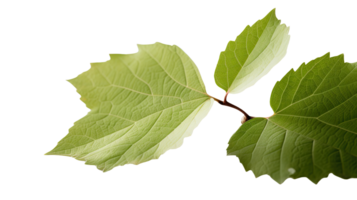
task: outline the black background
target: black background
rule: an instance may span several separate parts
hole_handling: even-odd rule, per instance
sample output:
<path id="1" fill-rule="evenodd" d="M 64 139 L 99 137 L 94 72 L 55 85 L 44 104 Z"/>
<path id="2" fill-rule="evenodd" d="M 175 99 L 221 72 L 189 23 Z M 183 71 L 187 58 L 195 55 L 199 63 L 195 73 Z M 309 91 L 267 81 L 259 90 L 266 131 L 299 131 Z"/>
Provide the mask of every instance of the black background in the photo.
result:
<path id="1" fill-rule="evenodd" d="M 191 55 L 198 64 L 202 71 L 210 93 L 221 98 L 223 93 L 212 84 L 212 70 L 216 60 L 218 51 L 222 50 L 227 40 L 232 40 L 237 33 L 247 24 L 262 16 L 271 7 L 251 8 L 233 8 L 229 11 L 217 13 L 210 11 L 183 10 L 179 13 L 172 13 L 170 10 L 150 13 L 137 19 L 134 12 L 132 17 L 112 19 L 113 22 L 90 20 L 79 21 L 70 25 L 62 24 L 67 28 L 58 30 L 59 39 L 55 42 L 58 64 L 57 69 L 50 83 L 56 88 L 56 97 L 51 100 L 56 102 L 56 109 L 51 111 L 53 115 L 62 116 L 56 120 L 51 122 L 53 128 L 42 137 L 42 152 L 46 151 L 52 147 L 57 139 L 61 137 L 72 122 L 84 114 L 86 110 L 81 103 L 77 101 L 77 96 L 71 86 L 62 81 L 86 69 L 89 62 L 100 61 L 107 59 L 107 53 L 130 53 L 135 51 L 134 43 L 150 43 L 154 41 L 160 41 L 171 44 L 179 44 Z M 55 157 L 42 157 L 42 163 L 46 174 L 55 171 L 59 174 L 76 175 L 80 174 L 101 179 L 119 179 L 133 184 L 133 180 L 149 182 L 154 180 L 171 181 L 188 181 L 191 186 L 195 183 L 200 184 L 218 183 L 225 184 L 239 183 L 261 185 L 276 185 L 265 176 L 255 181 L 250 173 L 244 173 L 234 157 L 224 157 L 224 147 L 229 135 L 237 128 L 239 114 L 233 110 L 216 105 L 211 114 L 203 123 L 192 138 L 187 139 L 185 146 L 179 150 L 171 151 L 160 159 L 138 167 L 129 166 L 122 168 L 116 169 L 108 174 L 101 174 L 89 165 L 85 167 L 80 163 L 67 158 Z M 296 67 L 299 63 L 313 58 L 331 50 L 333 55 L 342 52 L 346 52 L 348 62 L 356 60 L 355 19 L 354 13 L 333 10 L 318 10 L 306 7 L 303 11 L 279 6 L 278 15 L 283 21 L 292 26 L 292 32 L 293 38 L 288 57 L 267 77 L 260 82 L 257 86 L 238 96 L 231 96 L 229 100 L 244 108 L 255 116 L 268 115 L 272 112 L 268 109 L 268 95 L 273 82 L 278 79 L 289 67 Z M 284 185 L 312 185 L 304 179 L 299 181 L 289 181 Z M 321 185 L 328 184 L 337 179 L 333 177 L 323 181 Z M 122 178 L 123 174 L 132 174 L 127 178 Z"/>

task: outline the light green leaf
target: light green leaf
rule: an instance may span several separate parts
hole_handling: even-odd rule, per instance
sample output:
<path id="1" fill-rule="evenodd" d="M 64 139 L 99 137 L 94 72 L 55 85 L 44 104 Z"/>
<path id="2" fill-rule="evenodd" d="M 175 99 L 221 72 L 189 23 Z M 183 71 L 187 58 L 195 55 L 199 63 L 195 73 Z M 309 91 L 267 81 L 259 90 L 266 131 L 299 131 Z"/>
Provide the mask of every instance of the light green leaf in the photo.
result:
<path id="1" fill-rule="evenodd" d="M 116 166 L 132 163 L 137 164 L 157 158 L 167 150 L 179 147 L 183 143 L 183 138 L 189 136 L 197 125 L 209 110 L 212 103 L 211 99 L 206 93 L 205 88 L 197 68 L 191 59 L 178 47 L 158 43 L 151 45 L 138 45 L 139 49 L 138 53 L 126 55 L 116 54 L 110 55 L 111 59 L 103 63 L 92 63 L 91 69 L 70 81 L 81 95 L 81 99 L 91 110 L 87 115 L 75 123 L 68 133 L 48 155 L 58 155 L 71 156 L 79 160 L 85 160 L 86 164 L 95 165 L 101 170 L 106 171 L 110 170 Z"/>
<path id="2" fill-rule="evenodd" d="M 275 10 L 274 8 L 268 15 L 261 20 L 257 21 L 252 27 L 247 26 L 241 34 L 237 37 L 235 41 L 230 41 L 227 46 L 225 51 L 221 52 L 215 73 L 215 80 L 217 85 L 229 93 L 238 93 L 255 84 L 259 79 L 265 75 L 285 56 L 290 37 L 288 34 L 289 28 L 284 24 L 280 24 L 280 20 L 276 19 Z"/>
<path id="3" fill-rule="evenodd" d="M 268 174 L 275 180 L 280 183 L 284 182 L 289 177 L 293 178 L 306 177 L 315 183 L 332 173 L 342 178 L 357 178 L 357 64 L 344 63 L 343 55 L 332 57 L 327 54 L 306 64 L 302 64 L 296 72 L 292 70 L 280 81 L 276 83 L 271 96 L 271 105 L 275 113 L 271 118 L 256 118 L 244 123 L 229 141 L 228 154 L 238 156 L 246 170 L 252 170 L 257 177 L 264 174 Z"/>

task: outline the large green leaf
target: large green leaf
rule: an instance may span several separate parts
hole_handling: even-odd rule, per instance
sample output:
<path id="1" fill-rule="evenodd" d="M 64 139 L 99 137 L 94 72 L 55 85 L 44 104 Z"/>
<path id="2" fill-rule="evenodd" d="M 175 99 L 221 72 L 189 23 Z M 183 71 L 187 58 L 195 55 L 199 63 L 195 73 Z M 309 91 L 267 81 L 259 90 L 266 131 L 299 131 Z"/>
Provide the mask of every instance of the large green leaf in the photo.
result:
<path id="1" fill-rule="evenodd" d="M 289 28 L 284 24 L 280 24 L 280 20 L 276 19 L 275 8 L 265 17 L 261 20 L 257 21 L 252 27 L 247 26 L 244 30 L 236 39 L 235 41 L 230 41 L 227 46 L 225 51 L 221 52 L 215 73 L 215 80 L 217 85 L 229 93 L 238 93 L 251 86 L 256 83 L 259 79 L 265 75 L 285 56 L 290 37 L 288 34 Z"/>
<path id="2" fill-rule="evenodd" d="M 179 147 L 183 143 L 183 138 L 189 136 L 200 121 L 209 111 L 212 101 L 206 93 L 205 88 L 197 68 L 191 59 L 178 47 L 158 43 L 151 45 L 139 45 L 139 53 L 127 55 L 113 54 L 108 62 L 92 64 L 91 69 L 70 81 L 81 95 L 81 99 L 91 110 L 85 117 L 76 122 L 69 132 L 67 136 L 62 139 L 54 149 L 46 154 L 72 156 L 79 160 L 85 160 L 86 164 L 95 165 L 101 170 L 106 171 L 110 170 L 116 166 L 130 163 L 137 164 L 157 158 L 167 150 Z"/>
<path id="3" fill-rule="evenodd" d="M 268 174 L 275 180 L 280 183 L 290 177 L 294 178 L 305 177 L 316 183 L 330 173 L 343 178 L 357 177 L 357 64 L 344 63 L 343 55 L 332 57 L 327 54 L 306 64 L 302 64 L 296 72 L 292 70 L 280 81 L 276 83 L 271 96 L 271 105 L 275 113 L 271 118 L 256 118 L 244 123 L 229 141 L 228 154 L 238 156 L 246 170 L 252 170 L 256 176 Z"/>

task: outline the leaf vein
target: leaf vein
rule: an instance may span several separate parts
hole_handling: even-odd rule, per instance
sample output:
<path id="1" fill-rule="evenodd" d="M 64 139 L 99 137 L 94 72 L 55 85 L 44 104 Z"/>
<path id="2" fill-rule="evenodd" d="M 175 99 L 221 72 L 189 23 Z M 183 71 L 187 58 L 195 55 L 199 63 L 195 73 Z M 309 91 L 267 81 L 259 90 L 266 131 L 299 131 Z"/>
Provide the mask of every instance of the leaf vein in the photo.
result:
<path id="1" fill-rule="evenodd" d="M 332 68 L 331 66 L 330 72 L 329 70 L 328 74 L 326 74 L 324 78 L 322 80 L 318 86 L 317 88 L 316 86 L 316 88 L 312 94 L 316 94 L 315 93 L 318 89 L 323 83 L 331 72 L 332 72 L 334 68 L 340 60 L 342 58 L 339 58 L 336 62 Z"/>
<path id="2" fill-rule="evenodd" d="M 144 50 L 143 51 L 143 52 L 147 53 L 162 69 L 173 81 L 184 87 L 192 90 L 199 93 L 207 95 L 207 94 L 192 88 L 184 85 L 173 78 L 162 66 L 150 53 Z"/>
<path id="3" fill-rule="evenodd" d="M 295 96 L 300 87 L 301 83 L 304 79 L 309 73 L 311 71 L 315 68 L 316 65 L 317 67 L 317 63 L 318 64 L 324 59 L 320 59 L 319 61 L 312 66 L 300 80 L 298 85 L 292 98 L 292 102 L 290 103 L 296 103 L 294 102 Z M 302 74 L 302 70 L 301 68 L 301 72 Z"/>
<path id="4" fill-rule="evenodd" d="M 126 66 L 129 71 L 139 80 L 148 86 L 150 90 L 151 94 L 153 94 L 152 89 L 148 83 L 142 79 L 136 74 L 132 71 L 132 70 L 123 60 L 119 58 L 119 59 L 124 65 L 125 66 Z M 140 61 L 135 58 L 136 61 L 140 63 Z"/>
<path id="5" fill-rule="evenodd" d="M 192 100 L 185 102 L 183 102 L 183 103 L 168 107 L 162 110 L 160 110 L 151 114 L 140 119 L 136 121 L 135 122 L 135 123 L 128 126 L 120 129 L 112 133 L 105 136 L 104 137 L 108 136 L 115 133 L 116 132 L 128 127 L 132 125 L 135 125 L 136 122 L 140 122 L 139 121 L 151 116 L 152 115 L 157 114 L 159 112 L 163 112 L 165 110 L 173 108 L 177 106 L 182 106 L 182 104 L 184 104 L 194 101 L 200 100 L 208 97 L 202 97 L 204 98 L 200 98 Z M 92 142 L 87 143 L 76 147 L 80 147 L 88 144 Z M 96 140 L 100 139 L 102 138 L 99 138 Z"/>

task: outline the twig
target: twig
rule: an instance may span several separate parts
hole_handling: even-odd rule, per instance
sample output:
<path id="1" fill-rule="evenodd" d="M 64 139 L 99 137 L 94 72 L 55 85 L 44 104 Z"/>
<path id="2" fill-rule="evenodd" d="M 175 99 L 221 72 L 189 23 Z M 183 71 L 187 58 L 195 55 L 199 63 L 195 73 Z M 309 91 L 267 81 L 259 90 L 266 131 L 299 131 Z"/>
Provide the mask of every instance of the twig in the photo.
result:
<path id="1" fill-rule="evenodd" d="M 237 106 L 235 106 L 235 105 L 228 102 L 227 100 L 228 92 L 227 92 L 225 96 L 223 101 L 213 97 L 210 98 L 212 98 L 220 104 L 226 106 L 233 108 L 240 111 L 243 115 L 244 113 L 245 118 L 246 119 L 242 120 L 242 124 L 243 123 L 253 118 L 255 118 L 249 115 L 243 110 Z"/>

